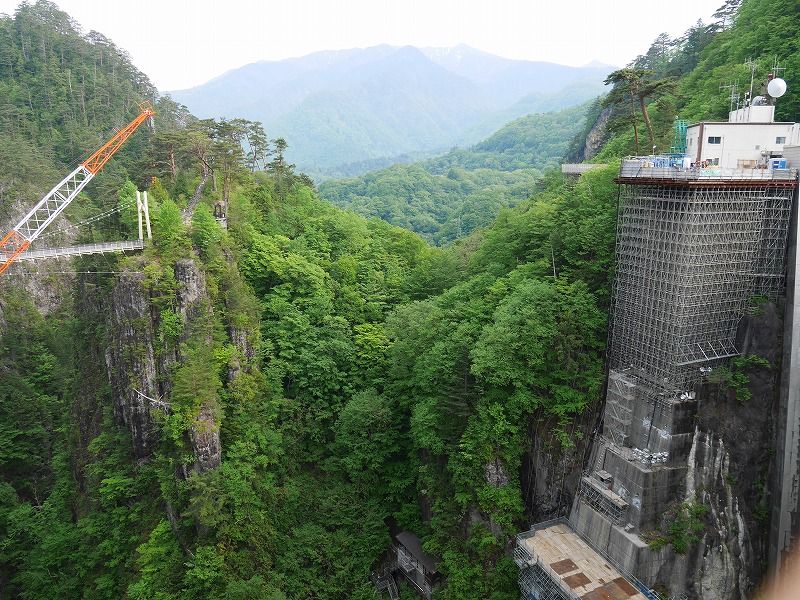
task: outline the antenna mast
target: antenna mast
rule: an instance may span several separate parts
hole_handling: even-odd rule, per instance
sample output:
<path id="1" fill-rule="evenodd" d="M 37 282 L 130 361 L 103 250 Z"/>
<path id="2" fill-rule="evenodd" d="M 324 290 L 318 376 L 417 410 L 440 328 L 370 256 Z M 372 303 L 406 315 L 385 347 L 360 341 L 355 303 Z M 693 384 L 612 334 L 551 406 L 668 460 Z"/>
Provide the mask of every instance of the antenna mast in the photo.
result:
<path id="1" fill-rule="evenodd" d="M 730 103 L 730 112 L 733 112 L 734 110 L 738 110 L 741 96 L 738 90 L 739 81 L 737 80 L 727 84 L 720 84 L 720 91 L 725 90 L 730 90 L 730 95 L 729 99 Z"/>
<path id="2" fill-rule="evenodd" d="M 744 64 L 750 69 L 751 75 L 750 85 L 749 90 L 746 94 L 745 101 L 745 106 L 749 106 L 752 100 L 753 96 L 753 91 L 755 72 L 757 68 L 757 63 L 749 57 Z"/>

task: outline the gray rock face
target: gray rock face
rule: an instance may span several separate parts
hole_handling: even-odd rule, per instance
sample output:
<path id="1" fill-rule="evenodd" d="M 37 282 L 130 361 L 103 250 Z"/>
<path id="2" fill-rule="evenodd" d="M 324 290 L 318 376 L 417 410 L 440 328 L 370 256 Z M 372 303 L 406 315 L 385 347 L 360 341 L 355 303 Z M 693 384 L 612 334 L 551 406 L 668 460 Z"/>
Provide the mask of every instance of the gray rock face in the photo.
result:
<path id="1" fill-rule="evenodd" d="M 229 315 L 236 314 L 237 309 L 233 295 L 225 294 L 225 303 L 229 316 L 227 326 L 229 336 L 231 341 L 237 352 L 231 359 L 228 371 L 228 382 L 233 381 L 247 364 L 252 364 L 256 354 L 255 347 L 257 343 L 252 336 L 257 335 L 252 331 L 237 325 L 237 320 Z M 225 257 L 227 262 L 232 265 L 235 261 L 235 257 L 232 254 L 226 253 Z M 237 282 L 234 282 L 233 287 L 235 287 Z"/>
<path id="2" fill-rule="evenodd" d="M 255 355 L 255 351 L 247 331 L 243 329 L 232 326 L 229 329 L 229 335 L 234 346 L 237 350 L 239 355 L 232 358 L 228 371 L 228 380 L 233 381 L 242 370 L 241 358 L 246 362 L 251 362 Z"/>
<path id="3" fill-rule="evenodd" d="M 583 160 L 589 160 L 598 154 L 607 138 L 607 132 L 606 127 L 612 113 L 612 107 L 607 107 L 601 112 L 592 128 L 587 135 L 583 152 Z"/>
<path id="4" fill-rule="evenodd" d="M 196 318 L 204 308 L 207 308 L 209 303 L 205 277 L 193 259 L 181 259 L 175 265 L 175 277 L 178 283 L 177 295 L 177 311 L 182 317 L 184 324 L 188 324 Z"/>
<path id="5" fill-rule="evenodd" d="M 504 466 L 501 461 L 495 459 L 485 465 L 485 478 L 487 483 L 495 487 L 503 487 L 509 483 L 509 478 Z"/>
<path id="6" fill-rule="evenodd" d="M 0 285 L 18 288 L 23 288 L 36 307 L 39 313 L 45 316 L 59 309 L 63 301 L 71 295 L 75 284 L 75 275 L 71 273 L 73 262 L 53 259 L 30 262 L 18 262 L 11 266 L 0 278 Z M 0 206 L 5 207 L 7 213 L 2 220 L 5 225 L 10 227 L 17 223 L 33 206 L 32 198 L 37 197 L 46 190 L 29 189 L 27 194 L 19 195 L 19 190 L 15 193 L 7 194 L 2 181 L 0 183 Z M 62 217 L 49 224 L 45 235 L 33 242 L 32 249 L 52 247 L 62 247 L 75 245 L 78 230 L 70 226 L 68 221 Z M 36 274 L 28 275 L 29 271 Z M 0 235 L 5 235 L 5 230 Z"/>
<path id="7" fill-rule="evenodd" d="M 704 531 L 685 557 L 671 554 L 660 568 L 658 583 L 672 595 L 684 593 L 699 600 L 745 600 L 751 597 L 764 577 L 769 537 L 769 507 L 775 423 L 782 329 L 781 314 L 773 304 L 763 305 L 759 314 L 746 317 L 741 323 L 738 343 L 744 355 L 754 354 L 769 360 L 773 367 L 768 369 L 759 367 L 747 370 L 752 397 L 748 400 L 737 399 L 732 391 L 716 385 L 703 385 L 698 394 L 697 424 L 688 458 L 684 500 L 704 504 L 708 509 Z"/>
<path id="8" fill-rule="evenodd" d="M 210 407 L 203 405 L 198 416 L 194 422 L 190 432 L 191 445 L 195 455 L 194 470 L 199 474 L 219 467 L 221 463 L 221 444 L 217 419 Z"/>
<path id="9" fill-rule="evenodd" d="M 563 447 L 553 432 L 557 424 L 554 420 L 542 419 L 534 422 L 530 425 L 529 432 L 532 447 L 524 454 L 520 478 L 522 493 L 526 508 L 526 518 L 533 523 L 542 521 L 564 515 L 570 509 L 583 467 L 584 455 L 587 449 L 589 436 L 574 439 L 574 446 L 567 448 Z M 596 407 L 587 411 L 574 428 L 575 431 L 591 431 L 597 418 Z"/>
<path id="10" fill-rule="evenodd" d="M 106 354 L 106 362 L 114 397 L 115 415 L 119 422 L 127 426 L 132 433 L 135 456 L 142 459 L 149 458 L 159 438 L 154 411 L 169 411 L 172 385 L 169 380 L 173 367 L 181 361 L 179 348 L 157 354 L 155 348 L 159 314 L 151 305 L 149 291 L 145 288 L 143 275 L 130 273 L 120 276 L 112 292 L 109 318 L 110 332 L 110 344 Z M 193 259 L 182 259 L 176 263 L 174 272 L 178 286 L 176 291 L 175 308 L 183 323 L 183 333 L 180 341 L 186 341 L 195 321 L 211 309 L 204 273 Z M 215 407 L 202 405 L 187 435 L 196 458 L 194 466 L 197 472 L 204 472 L 219 466 L 221 461 L 221 445 L 218 422 Z"/>
<path id="11" fill-rule="evenodd" d="M 739 505 L 739 499 L 733 491 L 730 456 L 723 441 L 710 432 L 701 432 L 698 428 L 694 440 L 694 466 L 690 468 L 689 475 L 694 479 L 687 484 L 694 486 L 692 496 L 695 502 L 701 502 L 710 508 L 709 517 L 711 523 L 698 544 L 694 580 L 695 594 L 702 600 L 729 600 L 735 598 L 747 599 L 751 587 L 747 573 L 753 554 L 751 543 L 751 532 Z"/>
<path id="12" fill-rule="evenodd" d="M 128 427 L 132 436 L 135 455 L 139 458 L 148 458 L 158 440 L 155 421 L 151 412 L 155 407 L 152 401 L 160 399 L 160 392 L 154 346 L 155 334 L 148 294 L 144 287 L 144 274 L 127 273 L 120 276 L 111 294 L 109 321 L 110 344 L 106 352 L 106 363 L 114 400 L 114 413 L 118 421 Z"/>

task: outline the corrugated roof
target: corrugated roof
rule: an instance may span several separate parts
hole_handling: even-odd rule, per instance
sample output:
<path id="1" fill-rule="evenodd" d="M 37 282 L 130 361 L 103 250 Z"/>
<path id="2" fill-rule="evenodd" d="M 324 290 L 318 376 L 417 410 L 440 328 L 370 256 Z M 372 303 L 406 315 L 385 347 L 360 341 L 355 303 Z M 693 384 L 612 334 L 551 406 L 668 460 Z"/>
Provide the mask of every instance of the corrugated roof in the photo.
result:
<path id="1" fill-rule="evenodd" d="M 403 531 L 396 535 L 397 541 L 405 547 L 419 563 L 423 565 L 428 572 L 435 573 L 440 560 L 426 553 L 422 548 L 420 539 L 412 533 L 407 531 Z"/>

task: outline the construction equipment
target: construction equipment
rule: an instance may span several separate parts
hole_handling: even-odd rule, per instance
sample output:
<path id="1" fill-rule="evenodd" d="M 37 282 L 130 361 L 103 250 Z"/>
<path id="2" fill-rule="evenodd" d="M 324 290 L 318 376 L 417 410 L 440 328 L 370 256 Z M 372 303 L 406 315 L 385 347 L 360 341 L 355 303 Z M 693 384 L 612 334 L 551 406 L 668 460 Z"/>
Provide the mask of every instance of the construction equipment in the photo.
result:
<path id="1" fill-rule="evenodd" d="M 112 157 L 143 122 L 156 115 L 150 103 L 143 103 L 140 107 L 141 112 L 135 119 L 116 133 L 113 137 L 69 174 L 35 205 L 31 211 L 0 241 L 0 274 L 6 271 L 9 267 L 44 231 L 50 224 L 71 202 Z"/>

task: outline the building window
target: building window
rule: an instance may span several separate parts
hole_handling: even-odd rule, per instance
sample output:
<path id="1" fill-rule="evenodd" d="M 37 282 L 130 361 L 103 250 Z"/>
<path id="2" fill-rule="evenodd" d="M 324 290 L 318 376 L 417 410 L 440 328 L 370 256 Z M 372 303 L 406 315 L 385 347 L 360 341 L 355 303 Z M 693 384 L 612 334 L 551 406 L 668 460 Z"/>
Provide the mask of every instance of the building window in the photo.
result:
<path id="1" fill-rule="evenodd" d="M 776 137 L 775 143 L 778 144 L 785 144 L 786 142 L 786 137 L 784 136 L 778 136 L 780 137 Z"/>
<path id="2" fill-rule="evenodd" d="M 708 139 L 708 143 L 711 144 L 720 144 L 721 142 L 721 137 L 719 136 L 709 136 Z"/>

